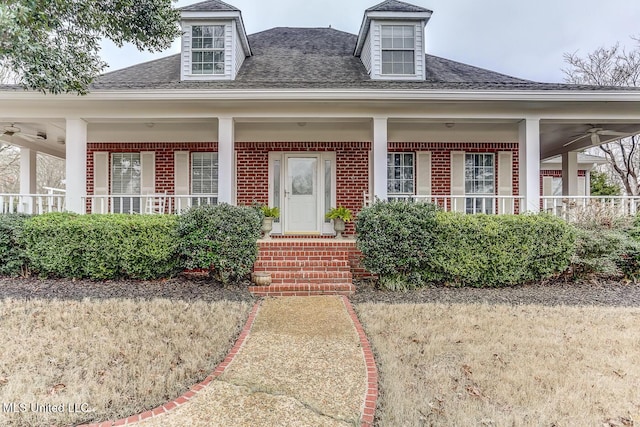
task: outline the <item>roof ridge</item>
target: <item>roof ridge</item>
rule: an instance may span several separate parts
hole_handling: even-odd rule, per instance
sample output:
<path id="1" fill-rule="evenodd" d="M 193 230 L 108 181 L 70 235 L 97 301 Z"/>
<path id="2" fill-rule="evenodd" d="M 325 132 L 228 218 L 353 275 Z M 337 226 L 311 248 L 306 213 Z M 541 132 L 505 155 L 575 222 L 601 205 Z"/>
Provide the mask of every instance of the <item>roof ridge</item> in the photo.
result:
<path id="1" fill-rule="evenodd" d="M 432 11 L 421 6 L 419 6 L 399 0 L 385 0 L 380 3 L 370 7 L 365 10 L 365 12 L 376 11 L 385 11 L 385 8 L 390 9 L 386 7 L 392 4 L 400 5 L 410 9 L 418 9 L 423 12 L 432 12 Z"/>
<path id="2" fill-rule="evenodd" d="M 185 10 L 187 11 L 192 10 L 199 7 L 209 3 L 216 4 L 220 5 L 220 6 L 229 8 L 231 10 L 235 11 L 239 11 L 241 10 L 232 5 L 220 0 L 205 0 L 200 2 L 178 8 L 178 10 Z M 202 11 L 202 9 L 198 10 Z M 217 9 L 213 9 L 211 10 L 215 10 Z"/>

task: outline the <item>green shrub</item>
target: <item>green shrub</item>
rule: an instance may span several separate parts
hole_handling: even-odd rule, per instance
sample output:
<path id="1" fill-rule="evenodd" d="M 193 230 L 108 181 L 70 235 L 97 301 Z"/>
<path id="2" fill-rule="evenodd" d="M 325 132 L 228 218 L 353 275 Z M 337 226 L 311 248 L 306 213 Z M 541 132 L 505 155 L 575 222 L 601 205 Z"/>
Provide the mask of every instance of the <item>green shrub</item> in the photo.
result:
<path id="1" fill-rule="evenodd" d="M 587 223 L 576 224 L 577 239 L 576 244 L 576 252 L 572 258 L 571 271 L 574 276 L 583 278 L 592 274 L 601 274 L 613 276 L 623 275 L 628 278 L 637 278 L 640 274 L 640 245 L 637 219 L 632 228 L 625 221 L 607 225 Z"/>
<path id="2" fill-rule="evenodd" d="M 402 202 L 393 201 L 389 202 L 377 202 L 361 211 L 356 217 L 357 242 L 358 248 L 363 254 L 363 264 L 371 272 L 378 275 L 382 284 L 391 289 L 401 289 L 405 287 L 416 287 L 422 283 L 422 277 L 412 273 L 424 271 L 428 266 L 429 258 L 428 254 L 433 248 L 435 237 L 432 231 L 436 225 L 436 206 L 429 204 L 411 204 Z"/>
<path id="3" fill-rule="evenodd" d="M 83 278 L 98 280 L 123 278 L 140 279 L 151 279 L 171 276 L 176 273 L 179 266 L 176 255 L 178 245 L 175 217 L 162 215 L 154 216 L 121 214 L 105 215 L 79 215 L 67 213 L 52 213 L 35 217 L 27 223 L 24 233 L 29 263 L 32 270 L 41 276 Z"/>
<path id="4" fill-rule="evenodd" d="M 437 214 L 437 227 L 434 231 L 437 237 L 436 249 L 432 254 L 429 274 L 434 276 L 438 281 L 451 284 L 481 287 L 513 285 L 529 281 L 547 278 L 566 269 L 574 251 L 575 234 L 572 228 L 561 219 L 547 215 L 469 215 L 442 212 Z"/>
<path id="5" fill-rule="evenodd" d="M 26 256 L 24 243 L 21 237 L 25 222 L 30 216 L 22 214 L 2 214 L 0 217 L 0 275 L 13 276 L 24 275 L 26 272 Z"/>
<path id="6" fill-rule="evenodd" d="M 548 215 L 469 215 L 440 212 L 434 205 L 397 202 L 377 202 L 359 213 L 356 223 L 358 246 L 364 256 L 363 263 L 366 268 L 379 276 L 381 284 L 390 289 L 403 289 L 420 286 L 427 282 L 444 283 L 451 285 L 478 286 L 505 286 L 549 277 L 558 272 L 565 270 L 574 251 L 575 234 L 571 226 L 559 219 Z"/>
<path id="7" fill-rule="evenodd" d="M 239 279 L 249 274 L 257 256 L 257 240 L 260 236 L 262 216 L 256 208 L 232 206 L 226 204 L 192 207 L 179 217 L 178 226 L 178 232 L 180 240 L 180 255 L 184 266 L 188 269 L 208 269 L 211 276 L 225 283 Z"/>

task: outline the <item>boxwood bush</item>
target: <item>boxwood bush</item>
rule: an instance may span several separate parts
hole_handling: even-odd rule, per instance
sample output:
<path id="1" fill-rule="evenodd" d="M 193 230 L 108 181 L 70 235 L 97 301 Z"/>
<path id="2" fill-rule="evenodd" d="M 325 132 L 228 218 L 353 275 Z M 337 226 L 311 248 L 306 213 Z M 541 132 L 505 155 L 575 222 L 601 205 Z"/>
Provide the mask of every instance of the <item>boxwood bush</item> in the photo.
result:
<path id="1" fill-rule="evenodd" d="M 26 262 L 26 252 L 22 236 L 22 232 L 25 222 L 30 216 L 22 214 L 0 214 L 0 275 L 9 276 L 17 276 L 25 274 Z"/>
<path id="2" fill-rule="evenodd" d="M 258 254 L 257 240 L 260 236 L 262 216 L 258 209 L 251 207 L 221 205 L 206 205 L 190 208 L 179 217 L 178 224 L 178 232 L 180 240 L 179 252 L 184 267 L 188 269 L 207 269 L 211 276 L 224 283 L 240 279 L 250 273 Z"/>
<path id="3" fill-rule="evenodd" d="M 356 221 L 358 245 L 364 256 L 363 262 L 366 268 L 379 276 L 382 285 L 391 289 L 401 289 L 421 286 L 428 282 L 460 286 L 505 286 L 548 277 L 567 268 L 575 246 L 575 230 L 560 219 L 546 215 L 468 215 L 439 211 L 434 205 L 399 202 L 378 202 L 360 212 Z"/>
<path id="4" fill-rule="evenodd" d="M 99 215 L 101 214 L 79 215 L 68 213 L 52 213 L 34 217 L 25 224 L 24 237 L 29 266 L 32 271 L 42 277 L 60 277 L 83 278 L 98 280 L 123 278 L 140 279 L 150 279 L 168 277 L 176 273 L 180 267 L 176 256 L 178 247 L 176 220 L 175 216 L 161 215 L 154 216 L 121 214 Z"/>

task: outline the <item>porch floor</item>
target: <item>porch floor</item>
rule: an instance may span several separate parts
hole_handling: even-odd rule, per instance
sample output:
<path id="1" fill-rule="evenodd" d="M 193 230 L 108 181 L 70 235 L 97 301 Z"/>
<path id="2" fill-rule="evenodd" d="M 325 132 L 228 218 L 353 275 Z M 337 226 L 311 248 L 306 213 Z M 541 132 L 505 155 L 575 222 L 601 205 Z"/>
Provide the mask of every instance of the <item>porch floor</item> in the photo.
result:
<path id="1" fill-rule="evenodd" d="M 258 240 L 259 254 L 253 269 L 254 274 L 259 273 L 268 275 L 271 281 L 271 285 L 255 286 L 250 287 L 250 292 L 257 296 L 301 296 L 324 295 L 351 295 L 356 291 L 352 281 L 353 275 L 352 269 L 357 256 L 356 239 L 346 239 L 340 240 L 331 238 L 311 237 L 285 237 Z"/>

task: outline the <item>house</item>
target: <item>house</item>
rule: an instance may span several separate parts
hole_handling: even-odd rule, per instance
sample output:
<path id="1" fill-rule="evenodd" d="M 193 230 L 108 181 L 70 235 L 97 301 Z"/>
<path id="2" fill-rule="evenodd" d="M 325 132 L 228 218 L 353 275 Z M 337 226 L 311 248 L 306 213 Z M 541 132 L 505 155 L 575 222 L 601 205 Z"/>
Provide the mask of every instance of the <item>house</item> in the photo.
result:
<path id="1" fill-rule="evenodd" d="M 539 211 L 546 197 L 585 197 L 587 187 L 578 152 L 592 145 L 640 132 L 640 90 L 539 83 L 424 54 L 432 10 L 395 0 L 388 0 L 364 10 L 358 35 L 329 28 L 276 28 L 247 35 L 240 10 L 219 0 L 208 0 L 182 8 L 182 53 L 105 74 L 93 84 L 89 95 L 45 95 L 10 86 L 0 86 L 0 122 L 5 130 L 3 139 L 22 147 L 21 197 L 2 196 L 3 209 L 43 210 L 61 208 L 77 212 L 173 212 L 198 203 L 265 204 L 281 207 L 281 217 L 273 229 L 276 235 L 333 235 L 332 224 L 323 217 L 328 208 L 342 205 L 356 212 L 372 199 L 404 198 L 433 201 L 450 210 L 493 213 Z M 66 158 L 66 195 L 34 196 L 36 151 Z M 562 178 L 562 190 L 553 190 L 548 177 Z M 549 176 L 544 161 L 558 159 Z"/>

